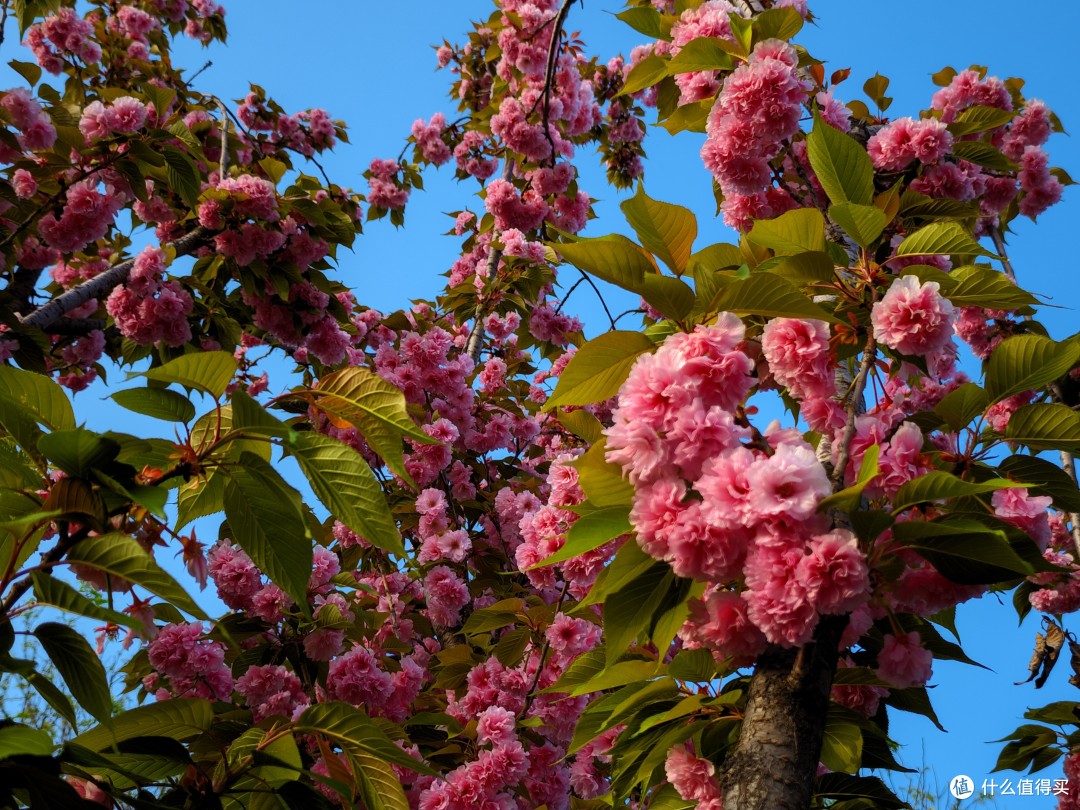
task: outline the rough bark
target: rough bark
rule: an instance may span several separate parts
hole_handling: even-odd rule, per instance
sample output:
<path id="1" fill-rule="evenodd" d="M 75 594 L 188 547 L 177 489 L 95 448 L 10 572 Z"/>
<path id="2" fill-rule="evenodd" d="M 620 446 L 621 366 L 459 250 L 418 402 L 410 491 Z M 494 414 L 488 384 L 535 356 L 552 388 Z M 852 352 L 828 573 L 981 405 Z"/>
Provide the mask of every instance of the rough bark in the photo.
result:
<path id="1" fill-rule="evenodd" d="M 737 746 L 725 761 L 720 778 L 724 791 L 724 810 L 807 810 L 810 806 L 816 772 L 820 756 L 832 682 L 837 667 L 839 639 L 847 622 L 846 617 L 826 616 L 820 622 L 812 642 L 797 651 L 771 647 L 760 657 L 751 681 L 744 718 Z"/>

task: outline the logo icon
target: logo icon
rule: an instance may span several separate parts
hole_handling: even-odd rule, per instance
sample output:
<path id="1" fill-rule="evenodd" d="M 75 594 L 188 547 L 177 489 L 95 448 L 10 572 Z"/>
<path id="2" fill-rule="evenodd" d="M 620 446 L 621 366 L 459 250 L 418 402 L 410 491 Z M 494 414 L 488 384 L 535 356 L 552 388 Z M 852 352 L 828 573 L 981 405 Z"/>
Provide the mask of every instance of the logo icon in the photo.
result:
<path id="1" fill-rule="evenodd" d="M 974 793 L 974 784 L 972 779 L 966 775 L 961 774 L 953 777 L 948 785 L 952 796 L 957 799 L 965 799 L 971 797 Z"/>

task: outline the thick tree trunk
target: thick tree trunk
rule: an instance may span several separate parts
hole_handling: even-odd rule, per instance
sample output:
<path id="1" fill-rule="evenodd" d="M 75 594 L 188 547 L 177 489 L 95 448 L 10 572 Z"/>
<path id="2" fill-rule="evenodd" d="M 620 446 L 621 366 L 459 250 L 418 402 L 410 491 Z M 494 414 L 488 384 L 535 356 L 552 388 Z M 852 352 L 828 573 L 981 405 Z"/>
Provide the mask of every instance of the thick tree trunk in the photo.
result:
<path id="1" fill-rule="evenodd" d="M 847 622 L 846 617 L 825 616 L 822 620 L 811 643 L 798 651 L 771 647 L 760 658 L 751 680 L 747 705 L 738 744 L 724 764 L 721 777 L 725 810 L 805 810 L 809 807 L 823 739 L 832 682 L 837 667 L 839 639 Z"/>

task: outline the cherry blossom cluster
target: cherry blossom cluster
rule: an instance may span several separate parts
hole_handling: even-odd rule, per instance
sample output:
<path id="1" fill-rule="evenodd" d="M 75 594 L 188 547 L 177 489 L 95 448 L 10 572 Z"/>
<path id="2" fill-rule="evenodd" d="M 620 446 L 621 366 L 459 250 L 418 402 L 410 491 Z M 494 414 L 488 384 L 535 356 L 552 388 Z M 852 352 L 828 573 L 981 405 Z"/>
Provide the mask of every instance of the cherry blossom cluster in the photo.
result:
<path id="1" fill-rule="evenodd" d="M 847 614 L 864 604 L 870 595 L 867 562 L 849 531 L 829 529 L 827 519 L 817 514 L 817 505 L 831 490 L 827 474 L 811 447 L 794 431 L 773 428 L 756 444 L 740 406 L 754 385 L 754 361 L 739 347 L 745 338 L 743 323 L 734 315 L 722 314 L 715 324 L 669 338 L 657 352 L 639 357 L 621 391 L 613 425 L 607 432 L 607 459 L 620 465 L 635 487 L 631 521 L 643 550 L 671 564 L 676 575 L 706 580 L 715 586 L 697 618 L 708 619 L 699 626 L 692 618 L 686 634 L 693 642 L 706 643 L 722 657 L 751 658 L 762 651 L 766 642 L 799 647 L 810 638 L 821 614 Z M 746 587 L 737 595 L 723 588 L 739 581 Z"/>

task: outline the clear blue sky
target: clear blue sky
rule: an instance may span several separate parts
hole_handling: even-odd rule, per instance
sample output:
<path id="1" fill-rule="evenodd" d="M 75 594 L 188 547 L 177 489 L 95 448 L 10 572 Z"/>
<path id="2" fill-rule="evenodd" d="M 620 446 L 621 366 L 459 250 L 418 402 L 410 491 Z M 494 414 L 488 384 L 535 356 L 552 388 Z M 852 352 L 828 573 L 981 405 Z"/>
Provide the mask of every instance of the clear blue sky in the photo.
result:
<path id="1" fill-rule="evenodd" d="M 263 85 L 289 112 L 318 105 L 349 124 L 351 141 L 325 162 L 330 177 L 340 184 L 363 189 L 361 173 L 372 158 L 397 156 L 414 118 L 455 111 L 445 95 L 451 76 L 436 72 L 433 45 L 459 39 L 469 19 L 486 17 L 492 10 L 490 0 L 417 0 L 395 3 L 325 0 L 304 4 L 279 0 L 233 0 L 227 4 L 230 42 L 206 52 L 191 44 L 180 44 L 175 61 L 194 70 L 209 57 L 215 63 L 197 80 L 200 87 L 229 99 L 243 97 L 248 81 Z M 905 3 L 810 0 L 819 25 L 807 27 L 797 40 L 833 68 L 852 67 L 851 78 L 836 91 L 840 99 L 862 98 L 861 84 L 877 71 L 892 78 L 893 115 L 916 115 L 935 89 L 928 76 L 948 64 L 961 69 L 973 63 L 988 65 L 993 74 L 1026 78 L 1025 94 L 1045 100 L 1060 116 L 1067 130 L 1080 131 L 1080 97 L 1075 88 L 1076 33 L 1080 31 L 1080 3 L 1053 3 L 1037 17 L 1025 7 L 999 0 L 911 0 Z M 909 766 L 933 766 L 943 785 L 953 773 L 964 772 L 980 782 L 993 766 L 999 746 L 985 744 L 1012 731 L 1027 706 L 1080 697 L 1066 682 L 1068 661 L 1064 659 L 1042 692 L 1011 684 L 1023 676 L 1036 626 L 1033 617 L 1019 630 L 1012 607 L 989 599 L 960 609 L 959 627 L 967 652 L 996 671 L 937 662 L 931 695 L 948 736 L 921 718 L 896 715 L 891 734 L 905 746 L 899 756 Z M 369 224 L 353 253 L 340 256 L 341 276 L 363 302 L 385 310 L 403 307 L 411 298 L 435 296 L 457 254 L 457 241 L 442 235 L 451 224 L 443 212 L 478 206 L 474 183 L 457 186 L 446 167 L 425 177 L 427 192 L 413 194 L 404 231 L 396 231 L 385 221 Z M 1035 225 L 1019 222 L 1010 241 L 1012 259 L 1024 284 L 1061 307 L 1042 314 L 1055 338 L 1076 330 L 1077 265 L 1075 239 L 1080 212 L 1080 189 L 1073 189 Z M 699 246 L 734 238 L 716 218 L 708 179 L 698 156 L 701 137 L 689 133 L 673 139 L 660 129 L 649 130 L 646 185 L 651 196 L 688 205 L 700 216 Z M 620 0 L 589 0 L 573 9 L 567 28 L 580 31 L 590 53 L 606 57 L 641 43 L 643 38 L 611 16 L 622 8 Z M 600 200 L 589 234 L 626 230 L 617 209 L 618 196 L 604 182 L 596 161 L 582 149 L 583 187 Z M 1050 143 L 1051 161 L 1080 178 L 1080 142 L 1058 134 Z M 589 337 L 605 328 L 598 309 L 582 288 L 571 309 L 583 315 Z M 1050 805 L 1048 799 L 1000 799 L 998 807 Z M 1060 767 L 1040 775 L 1060 776 Z"/>

